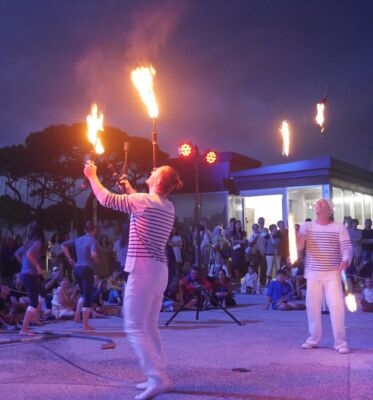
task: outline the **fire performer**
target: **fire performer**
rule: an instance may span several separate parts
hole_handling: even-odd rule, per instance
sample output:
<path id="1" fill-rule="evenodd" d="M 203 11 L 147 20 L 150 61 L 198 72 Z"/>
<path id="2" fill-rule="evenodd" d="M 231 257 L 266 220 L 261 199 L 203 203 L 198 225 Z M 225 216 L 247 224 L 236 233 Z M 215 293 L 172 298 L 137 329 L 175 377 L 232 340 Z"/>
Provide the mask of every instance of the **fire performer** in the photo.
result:
<path id="1" fill-rule="evenodd" d="M 321 313 L 323 294 L 325 292 L 326 301 L 330 311 L 330 316 L 334 338 L 334 348 L 341 354 L 349 354 L 349 348 L 345 336 L 345 323 L 344 298 L 341 279 L 341 272 L 346 270 L 351 263 L 352 255 L 352 247 L 348 232 L 345 226 L 332 220 L 333 206 L 331 202 L 325 199 L 321 199 L 316 202 L 315 210 L 316 214 L 316 221 L 306 222 L 301 226 L 297 239 L 298 251 L 306 247 L 305 274 L 307 281 L 307 289 L 306 302 L 309 332 L 310 336 L 302 346 L 303 349 L 311 349 L 319 346 L 322 334 L 322 324 Z"/>
<path id="2" fill-rule="evenodd" d="M 168 279 L 168 272 L 165 248 L 174 223 L 174 206 L 166 197 L 175 189 L 181 189 L 182 183 L 178 174 L 172 167 L 164 166 L 154 169 L 146 182 L 149 188 L 149 193 L 135 193 L 129 183 L 126 184 L 127 194 L 113 194 L 103 187 L 96 174 L 96 167 L 93 162 L 87 160 L 84 172 L 90 183 L 94 194 L 102 206 L 130 214 L 130 236 L 125 269 L 129 274 L 125 291 L 124 306 L 124 329 L 134 350 L 139 358 L 142 369 L 148 380 L 143 383 L 137 385 L 137 389 L 145 389 L 142 393 L 136 396 L 135 400 L 143 400 L 150 399 L 161 393 L 170 391 L 172 387 L 170 378 L 167 376 L 159 331 L 157 323 L 163 297 L 163 293 L 166 288 Z"/>
<path id="3" fill-rule="evenodd" d="M 85 230 L 86 234 L 74 239 L 64 241 L 61 245 L 64 253 L 68 261 L 74 268 L 74 277 L 80 288 L 80 292 L 81 296 L 78 301 L 75 314 L 74 323 L 80 323 L 82 312 L 83 318 L 83 330 L 93 330 L 94 328 L 89 325 L 89 321 L 91 310 L 91 300 L 94 281 L 94 277 L 93 262 L 98 262 L 97 245 L 95 238 L 96 232 L 96 226 L 89 220 L 85 225 Z M 70 249 L 75 245 L 76 261 L 71 257 Z"/>

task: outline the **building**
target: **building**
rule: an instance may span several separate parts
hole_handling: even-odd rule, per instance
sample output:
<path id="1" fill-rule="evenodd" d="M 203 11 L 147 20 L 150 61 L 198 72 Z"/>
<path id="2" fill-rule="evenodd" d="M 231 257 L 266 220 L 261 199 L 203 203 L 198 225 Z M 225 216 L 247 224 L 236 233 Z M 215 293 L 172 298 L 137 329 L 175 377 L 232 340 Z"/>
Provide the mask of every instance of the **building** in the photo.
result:
<path id="1" fill-rule="evenodd" d="M 364 219 L 373 217 L 373 172 L 361 168 L 334 158 L 329 157 L 265 166 L 261 166 L 261 162 L 235 153 L 222 153 L 216 166 L 211 167 L 205 166 L 201 167 L 200 187 L 201 191 L 201 217 L 206 220 L 211 228 L 219 222 L 226 225 L 229 218 L 235 217 L 241 220 L 246 229 L 262 215 L 266 220 L 266 225 L 277 222 L 280 218 L 286 220 L 289 212 L 293 213 L 295 223 L 301 223 L 307 218 L 314 218 L 314 203 L 321 197 L 331 199 L 334 204 L 334 219 L 341 223 L 346 215 L 358 219 L 361 227 Z M 180 170 L 182 178 L 188 183 L 185 188 L 184 193 L 172 196 L 176 207 L 176 213 L 180 221 L 192 222 L 195 207 L 193 164 L 183 165 L 180 160 L 172 164 Z"/>

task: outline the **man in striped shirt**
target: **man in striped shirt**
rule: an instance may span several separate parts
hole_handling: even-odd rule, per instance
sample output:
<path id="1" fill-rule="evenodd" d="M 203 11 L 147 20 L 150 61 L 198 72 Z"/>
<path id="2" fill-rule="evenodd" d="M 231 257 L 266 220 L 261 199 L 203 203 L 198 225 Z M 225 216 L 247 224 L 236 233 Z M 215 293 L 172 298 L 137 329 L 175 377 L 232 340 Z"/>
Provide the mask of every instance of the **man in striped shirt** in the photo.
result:
<path id="1" fill-rule="evenodd" d="M 321 199 L 316 202 L 315 210 L 316 214 L 316 221 L 306 222 L 301 226 L 297 239 L 299 250 L 306 249 L 305 276 L 307 280 L 307 289 L 306 302 L 309 331 L 310 336 L 301 347 L 307 349 L 318 347 L 322 334 L 322 327 L 321 312 L 323 293 L 325 293 L 326 301 L 329 308 L 334 340 L 334 347 L 340 354 L 347 354 L 349 350 L 345 337 L 345 331 L 344 298 L 341 280 L 341 271 L 347 269 L 351 262 L 352 256 L 352 245 L 346 227 L 342 224 L 332 221 L 333 207 L 331 201 Z"/>
<path id="2" fill-rule="evenodd" d="M 172 190 L 181 188 L 182 184 L 176 171 L 168 166 L 160 167 L 153 171 L 146 182 L 149 188 L 149 193 L 135 193 L 127 182 L 126 186 L 127 194 L 113 194 L 103 187 L 96 174 L 96 167 L 91 161 L 87 161 L 84 172 L 90 183 L 94 194 L 102 206 L 130 214 L 130 232 L 128 250 L 125 268 L 129 275 L 125 291 L 124 306 L 124 329 L 133 348 L 138 357 L 147 381 L 137 385 L 137 389 L 145 389 L 142 393 L 136 396 L 135 400 L 147 400 L 172 389 L 171 381 L 167 375 L 158 326 L 158 319 L 164 292 L 166 288 L 168 279 L 168 272 L 166 254 L 166 244 L 174 223 L 174 205 L 166 198 Z"/>

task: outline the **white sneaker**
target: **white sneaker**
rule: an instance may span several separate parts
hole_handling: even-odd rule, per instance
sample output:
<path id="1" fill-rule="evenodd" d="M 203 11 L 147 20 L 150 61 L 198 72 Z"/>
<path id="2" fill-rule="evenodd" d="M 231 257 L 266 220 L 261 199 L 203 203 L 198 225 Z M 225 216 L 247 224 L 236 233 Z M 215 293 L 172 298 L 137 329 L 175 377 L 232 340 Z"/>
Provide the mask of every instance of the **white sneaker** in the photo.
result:
<path id="1" fill-rule="evenodd" d="M 147 387 L 149 383 L 149 381 L 146 381 L 136 384 L 136 388 L 140 390 L 145 390 Z"/>
<path id="2" fill-rule="evenodd" d="M 314 345 L 308 342 L 304 342 L 306 343 L 303 343 L 301 347 L 303 348 L 301 349 L 311 349 L 319 347 L 316 345 Z"/>
<path id="3" fill-rule="evenodd" d="M 344 345 L 339 348 L 335 350 L 340 354 L 346 354 L 350 353 L 350 350 L 348 346 L 346 345 Z"/>

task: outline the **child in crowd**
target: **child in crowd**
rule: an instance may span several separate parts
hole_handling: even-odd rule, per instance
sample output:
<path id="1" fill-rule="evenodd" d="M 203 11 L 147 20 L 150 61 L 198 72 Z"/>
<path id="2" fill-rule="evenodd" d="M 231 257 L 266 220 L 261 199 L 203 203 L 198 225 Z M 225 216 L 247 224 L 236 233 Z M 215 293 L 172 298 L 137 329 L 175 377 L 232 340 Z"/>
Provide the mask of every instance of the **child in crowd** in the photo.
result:
<path id="1" fill-rule="evenodd" d="M 366 279 L 365 282 L 365 288 L 363 292 L 363 299 L 361 300 L 362 308 L 363 312 L 373 312 L 373 283 L 372 279 Z"/>
<path id="2" fill-rule="evenodd" d="M 224 307 L 231 306 L 235 306 L 236 303 L 233 297 L 232 288 L 226 273 L 224 269 L 220 269 L 218 273 L 218 277 L 213 286 L 213 304 L 216 303 Z"/>
<path id="3" fill-rule="evenodd" d="M 272 309 L 277 310 L 287 311 L 292 310 L 298 310 L 305 309 L 304 304 L 300 304 L 293 301 L 292 288 L 290 284 L 286 280 L 286 272 L 284 269 L 280 269 L 277 273 L 277 279 L 271 282 L 268 288 L 267 294 L 268 298 L 268 303 L 266 306 L 267 310 L 272 303 Z"/>
<path id="4" fill-rule="evenodd" d="M 241 289 L 241 294 L 254 294 L 258 293 L 258 290 L 260 293 L 260 287 L 257 274 L 254 270 L 253 264 L 248 266 L 248 271 L 242 280 Z"/>

